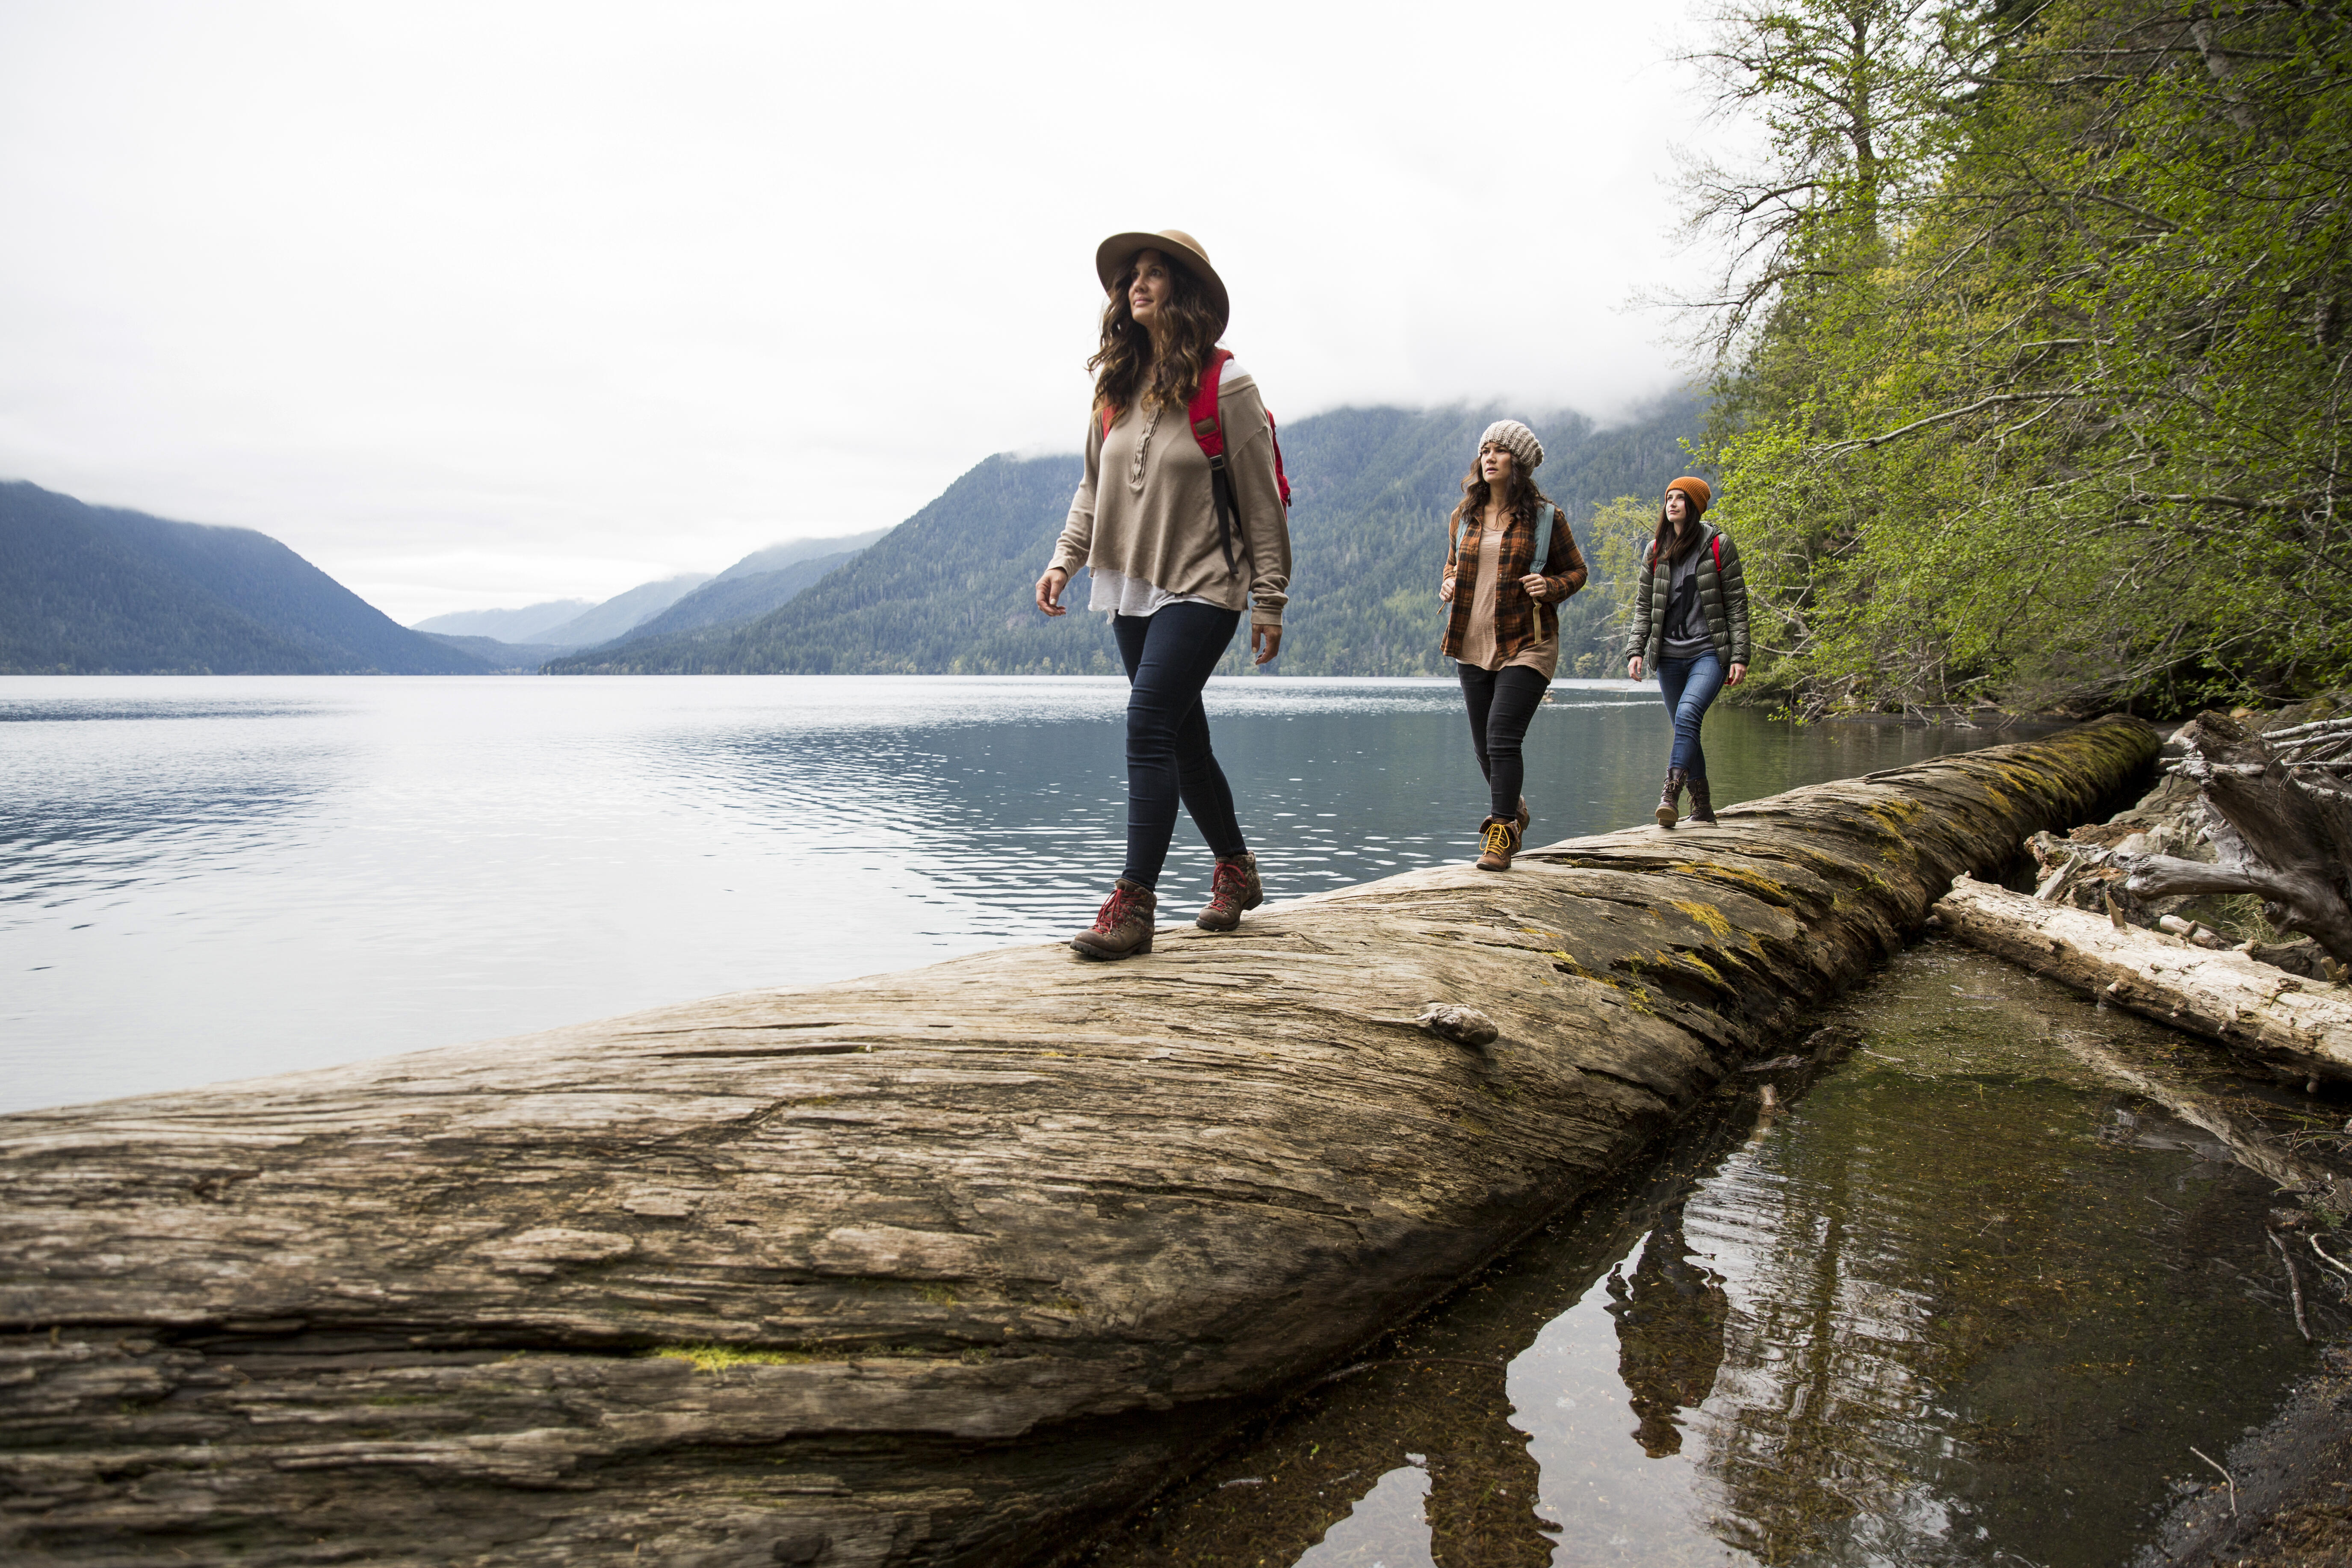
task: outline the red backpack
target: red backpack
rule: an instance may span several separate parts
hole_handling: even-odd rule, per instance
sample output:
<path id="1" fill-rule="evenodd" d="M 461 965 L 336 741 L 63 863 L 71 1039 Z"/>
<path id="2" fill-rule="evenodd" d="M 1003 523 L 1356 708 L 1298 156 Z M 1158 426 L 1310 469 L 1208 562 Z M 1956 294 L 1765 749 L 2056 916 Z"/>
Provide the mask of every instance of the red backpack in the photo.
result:
<path id="1" fill-rule="evenodd" d="M 1239 574 L 1234 541 L 1240 536 L 1240 510 L 1225 459 L 1225 442 L 1218 410 L 1223 366 L 1234 357 L 1230 351 L 1220 348 L 1213 351 L 1187 411 L 1189 426 L 1212 470 L 1213 496 L 1221 531 L 1221 543 L 1230 575 Z M 1266 415 L 1282 506 L 1286 513 L 1291 503 L 1291 489 L 1283 463 L 1274 417 L 1269 409 Z M 1122 409 L 1107 404 L 1100 412 L 1100 434 L 1106 437 Z"/>

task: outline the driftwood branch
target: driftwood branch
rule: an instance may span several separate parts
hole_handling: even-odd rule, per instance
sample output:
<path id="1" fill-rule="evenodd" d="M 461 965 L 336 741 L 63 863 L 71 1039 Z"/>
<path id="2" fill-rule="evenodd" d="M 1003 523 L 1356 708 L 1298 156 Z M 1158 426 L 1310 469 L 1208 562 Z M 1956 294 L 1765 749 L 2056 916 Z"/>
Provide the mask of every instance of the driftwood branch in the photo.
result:
<path id="1" fill-rule="evenodd" d="M 1336 1367 L 1634 1158 L 1715 1084 L 1902 942 L 1958 871 L 1997 867 L 2034 830 L 2077 820 L 2154 754 L 2146 726 L 2116 721 L 1726 809 L 1718 827 L 1627 832 L 1528 852 L 1510 875 L 1430 869 L 1262 910 L 1232 937 L 1169 930 L 1149 958 L 1092 967 L 1061 947 L 1024 947 L 808 991 L 747 994 L 513 1040 L 182 1093 L 0 1119 L 0 1560 L 190 1563 L 1014 1564 L 1052 1553 L 1202 1457 L 1242 1419 Z M 1432 996 L 1485 1014 L 1497 1038 L 1471 1051 L 1410 1023 Z"/>
<path id="2" fill-rule="evenodd" d="M 2299 978 L 2234 951 L 2209 952 L 2179 938 L 2115 922 L 2085 910 L 2042 900 L 1963 878 L 1936 909 L 1945 928 L 1963 941 L 2168 1025 L 2212 1038 L 2306 1075 L 2352 1080 L 2352 988 Z"/>
<path id="3" fill-rule="evenodd" d="M 2322 783 L 2352 739 L 2352 729 L 2335 720 L 2295 727 L 2271 738 L 2226 715 L 2208 711 L 2185 727 L 2176 738 L 2188 750 L 2179 770 L 2200 784 L 2218 860 L 2210 864 L 2161 855 L 2116 858 L 2129 873 L 2126 887 L 2137 896 L 2252 893 L 2265 900 L 2266 917 L 2275 925 L 2309 934 L 2345 971 L 2352 971 L 2352 795 Z"/>

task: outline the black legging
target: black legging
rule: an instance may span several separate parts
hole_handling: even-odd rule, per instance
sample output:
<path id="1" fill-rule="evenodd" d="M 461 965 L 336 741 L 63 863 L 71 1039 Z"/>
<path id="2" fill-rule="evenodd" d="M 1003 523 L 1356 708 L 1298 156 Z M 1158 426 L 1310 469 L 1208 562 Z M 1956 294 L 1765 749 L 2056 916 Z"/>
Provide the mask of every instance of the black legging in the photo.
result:
<path id="1" fill-rule="evenodd" d="M 1549 678 L 1527 667 L 1513 666 L 1493 672 L 1466 663 L 1456 664 L 1467 709 L 1471 734 L 1480 768 L 1489 783 L 1491 816 L 1515 820 L 1524 784 L 1522 742 L 1527 729 L 1550 682 Z"/>
<path id="2" fill-rule="evenodd" d="M 1246 851 L 1228 784 L 1213 754 L 1202 695 L 1207 680 L 1235 633 L 1242 613 L 1200 603 L 1174 603 L 1147 616 L 1113 616 L 1113 630 L 1132 687 L 1128 710 L 1129 822 L 1125 878 L 1155 889 L 1172 838 L 1179 798 L 1218 858 L 1236 858 Z"/>

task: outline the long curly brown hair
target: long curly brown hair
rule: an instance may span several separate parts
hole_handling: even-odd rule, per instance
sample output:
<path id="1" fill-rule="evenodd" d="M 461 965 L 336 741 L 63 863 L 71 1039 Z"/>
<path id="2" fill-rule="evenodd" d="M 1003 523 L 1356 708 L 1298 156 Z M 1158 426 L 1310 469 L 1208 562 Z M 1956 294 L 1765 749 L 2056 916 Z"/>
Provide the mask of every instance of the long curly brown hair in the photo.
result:
<path id="1" fill-rule="evenodd" d="M 1167 354 L 1155 357 L 1150 334 L 1132 319 L 1129 295 L 1136 275 L 1139 253 L 1121 272 L 1103 309 L 1100 345 L 1087 365 L 1096 374 L 1095 406 L 1122 408 L 1139 404 L 1148 408 L 1187 405 L 1197 392 L 1208 358 L 1215 347 L 1221 327 L 1200 285 L 1181 263 L 1160 251 L 1173 283 L 1166 308 L 1171 327 Z"/>
<path id="2" fill-rule="evenodd" d="M 1533 521 L 1537 506 L 1551 504 L 1534 480 L 1531 472 L 1514 455 L 1504 503 L 1507 514 L 1522 521 Z M 1482 517 L 1491 500 L 1491 488 L 1481 473 L 1484 448 L 1475 456 L 1462 484 L 1464 497 L 1448 521 L 1450 531 L 1457 528 L 1464 518 Z"/>

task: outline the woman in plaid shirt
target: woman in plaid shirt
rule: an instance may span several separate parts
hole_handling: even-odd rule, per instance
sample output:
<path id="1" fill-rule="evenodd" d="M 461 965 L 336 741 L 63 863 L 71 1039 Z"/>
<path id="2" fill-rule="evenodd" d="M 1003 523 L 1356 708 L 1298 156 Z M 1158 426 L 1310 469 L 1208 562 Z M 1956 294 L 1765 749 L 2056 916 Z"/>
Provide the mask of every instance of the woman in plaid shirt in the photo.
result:
<path id="1" fill-rule="evenodd" d="M 1507 418 L 1486 427 L 1464 487 L 1464 500 L 1453 511 L 1439 598 L 1452 606 L 1441 651 L 1457 661 L 1477 762 L 1490 786 L 1489 812 L 1481 824 L 1480 869 L 1507 870 L 1530 818 L 1523 794 L 1522 737 L 1556 670 L 1559 654 L 1558 605 L 1584 584 L 1588 572 L 1567 524 L 1537 488 L 1532 476 L 1544 450 L 1528 426 Z M 1540 540 L 1549 537 L 1543 561 L 1535 561 Z"/>

